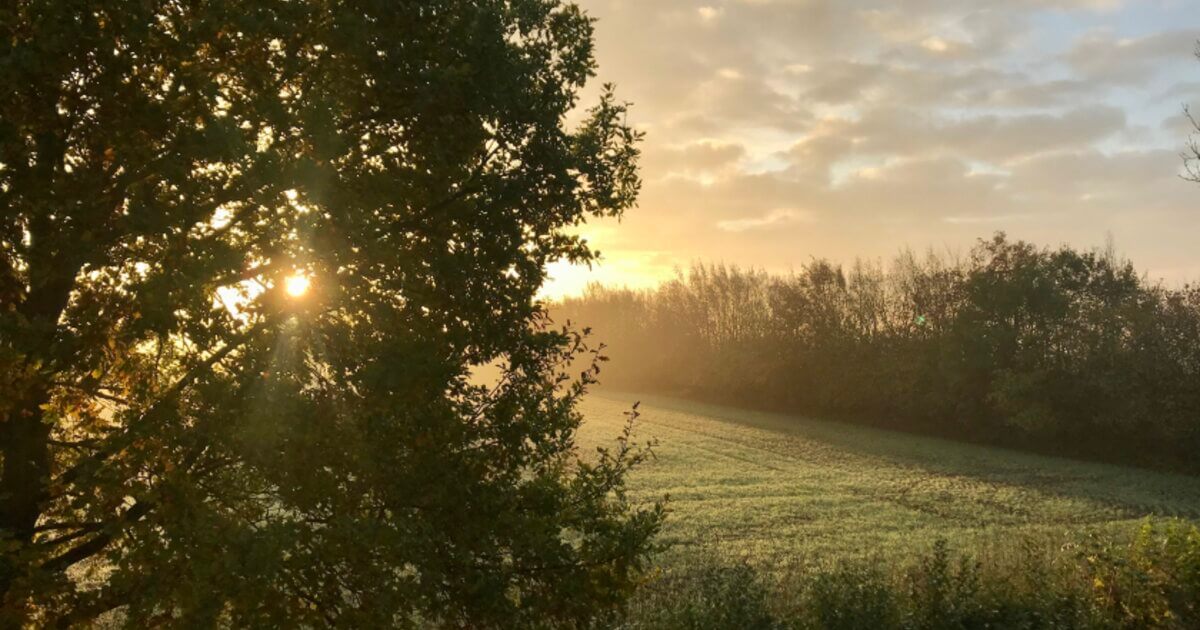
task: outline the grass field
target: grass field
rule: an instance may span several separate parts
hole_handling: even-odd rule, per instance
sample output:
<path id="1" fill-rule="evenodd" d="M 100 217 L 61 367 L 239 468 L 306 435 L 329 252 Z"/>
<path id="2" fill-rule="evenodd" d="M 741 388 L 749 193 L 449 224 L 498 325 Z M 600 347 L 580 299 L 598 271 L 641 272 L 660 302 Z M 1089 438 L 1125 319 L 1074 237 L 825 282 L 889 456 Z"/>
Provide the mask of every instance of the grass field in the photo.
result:
<path id="1" fill-rule="evenodd" d="M 1138 520 L 1151 515 L 1200 519 L 1200 479 L 1029 454 L 791 416 L 747 411 L 653 396 L 606 393 L 591 393 L 582 406 L 586 421 L 579 438 L 584 449 L 606 443 L 616 435 L 632 402 L 641 400 L 638 440 L 657 439 L 656 458 L 634 474 L 630 485 L 640 499 L 669 494 L 670 514 L 663 539 L 672 545 L 662 558 L 665 564 L 685 558 L 740 560 L 782 568 L 799 567 L 867 557 L 884 559 L 926 551 L 939 537 L 982 556 L 1005 553 L 1023 541 L 1068 541 L 1090 532 L 1126 534 Z"/>

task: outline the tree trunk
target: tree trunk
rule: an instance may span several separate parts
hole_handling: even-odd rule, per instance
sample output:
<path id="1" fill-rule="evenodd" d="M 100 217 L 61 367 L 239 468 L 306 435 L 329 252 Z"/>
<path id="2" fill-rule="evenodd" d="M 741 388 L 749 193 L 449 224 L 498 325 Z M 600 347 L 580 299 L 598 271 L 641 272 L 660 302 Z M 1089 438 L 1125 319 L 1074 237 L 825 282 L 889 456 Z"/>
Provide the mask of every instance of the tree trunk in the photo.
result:
<path id="1" fill-rule="evenodd" d="M 0 425 L 0 453 L 3 457 L 3 471 L 0 475 L 0 539 L 15 546 L 6 551 L 0 562 L 0 603 L 4 600 L 15 578 L 23 572 L 20 560 L 24 550 L 31 542 L 46 497 L 51 464 L 49 449 L 50 427 L 42 421 L 42 406 L 47 400 L 47 390 L 39 387 L 32 391 L 22 404 L 15 406 L 9 418 Z"/>
<path id="2" fill-rule="evenodd" d="M 0 418 L 0 453 L 3 469 L 0 473 L 0 541 L 15 545 L 0 556 L 0 608 L 11 589 L 14 580 L 23 573 L 22 556 L 31 542 L 45 502 L 48 497 L 52 462 L 49 441 L 52 427 L 44 421 L 43 405 L 49 402 L 51 394 L 47 376 L 29 385 L 21 400 L 11 407 L 7 418 Z M 30 257 L 40 265 L 31 264 L 30 272 L 33 288 L 18 309 L 31 324 L 29 331 L 33 338 L 22 344 L 34 350 L 27 357 L 48 365 L 52 364 L 58 321 L 68 302 L 78 264 L 59 257 L 44 262 L 38 257 Z M 34 237 L 40 241 L 47 226 L 37 226 Z M 38 271 L 46 268 L 59 270 L 59 274 L 43 274 Z"/>

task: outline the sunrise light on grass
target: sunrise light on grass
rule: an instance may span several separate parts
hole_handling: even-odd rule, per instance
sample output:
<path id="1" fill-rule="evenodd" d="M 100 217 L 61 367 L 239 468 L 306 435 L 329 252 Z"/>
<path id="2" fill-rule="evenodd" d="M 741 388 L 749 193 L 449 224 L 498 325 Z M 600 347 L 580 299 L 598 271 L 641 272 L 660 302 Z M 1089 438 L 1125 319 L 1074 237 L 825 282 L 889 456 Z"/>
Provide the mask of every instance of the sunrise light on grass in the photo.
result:
<path id="1" fill-rule="evenodd" d="M 9 0 L 0 11 L 0 580 L 0 628 L 443 628 L 647 630 L 1200 629 L 1200 220 L 1200 17 L 1195 0 L 511 0 L 325 1 Z"/>

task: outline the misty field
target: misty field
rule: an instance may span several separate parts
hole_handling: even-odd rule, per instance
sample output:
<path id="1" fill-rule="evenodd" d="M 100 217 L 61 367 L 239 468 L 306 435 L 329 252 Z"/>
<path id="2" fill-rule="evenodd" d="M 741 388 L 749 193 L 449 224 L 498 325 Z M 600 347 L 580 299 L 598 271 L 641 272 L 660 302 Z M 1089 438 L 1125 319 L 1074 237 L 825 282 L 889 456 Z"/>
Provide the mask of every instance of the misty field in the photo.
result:
<path id="1" fill-rule="evenodd" d="M 620 431 L 624 413 L 636 399 L 641 401 L 637 440 L 657 439 L 656 458 L 634 473 L 630 489 L 641 499 L 668 494 L 670 512 L 662 540 L 672 546 L 661 558 L 666 565 L 683 560 L 742 560 L 778 568 L 810 566 L 857 559 L 896 559 L 929 550 L 938 538 L 983 557 L 1002 556 L 1029 542 L 1056 545 L 1094 533 L 1125 537 L 1144 516 L 1200 517 L 1200 483 L 1195 478 L 1043 456 L 791 416 L 742 410 L 660 397 L 605 392 L 588 395 L 582 407 L 586 420 L 579 437 L 584 450 L 609 442 Z"/>

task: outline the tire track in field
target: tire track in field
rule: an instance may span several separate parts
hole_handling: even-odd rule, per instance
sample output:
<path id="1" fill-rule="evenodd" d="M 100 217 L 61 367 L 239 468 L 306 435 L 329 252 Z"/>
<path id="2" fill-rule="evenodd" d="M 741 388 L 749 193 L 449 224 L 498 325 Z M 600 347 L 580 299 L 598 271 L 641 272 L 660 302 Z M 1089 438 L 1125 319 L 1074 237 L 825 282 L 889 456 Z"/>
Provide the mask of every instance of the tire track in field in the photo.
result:
<path id="1" fill-rule="evenodd" d="M 753 443 L 762 441 L 750 436 L 751 441 L 723 433 L 695 428 L 696 421 L 673 422 L 657 419 L 646 420 L 647 424 L 666 428 L 690 436 L 700 436 L 708 440 L 731 444 L 739 448 L 767 453 L 783 460 L 792 466 L 791 471 L 747 457 L 738 456 L 721 449 L 705 446 L 695 441 L 686 442 L 686 447 L 782 473 L 791 473 L 806 477 L 815 477 L 826 469 L 840 468 L 855 473 L 850 479 L 843 479 L 836 490 L 861 498 L 892 504 L 910 511 L 921 513 L 952 522 L 956 526 L 993 524 L 996 514 L 973 514 L 945 506 L 956 505 L 961 502 L 934 500 L 930 505 L 911 499 L 907 496 L 913 487 L 933 481 L 953 479 L 942 474 L 930 479 L 931 473 L 917 468 L 891 465 L 895 471 L 911 478 L 911 482 L 897 495 L 889 484 L 871 483 L 858 477 L 865 463 L 876 458 L 851 453 L 832 445 L 817 444 L 811 438 L 779 430 L 781 441 L 803 441 L 805 448 L 831 457 L 817 461 L 807 460 L 793 449 L 782 450 Z M 980 504 L 1003 505 L 1001 501 L 974 496 L 971 503 Z M 739 430 L 749 432 L 764 432 L 768 429 L 740 426 Z M 799 500 L 806 498 L 807 494 L 787 494 L 782 496 Z M 1003 492 L 1004 488 L 986 484 L 994 495 Z M 1030 513 L 1026 511 L 1025 518 L 1017 519 L 1016 524 L 1031 522 Z M 763 494 L 744 497 L 748 500 L 761 500 Z M 707 418 L 699 422 L 718 422 Z M 678 415 L 673 411 L 663 415 Z"/>
<path id="2" fill-rule="evenodd" d="M 686 447 L 784 474 L 795 474 L 810 480 L 832 477 L 837 470 L 850 474 L 837 480 L 839 490 L 863 498 L 890 503 L 903 508 L 954 522 L 1032 524 L 1102 523 L 1154 514 L 1193 517 L 1200 514 L 1200 499 L 1195 508 L 1144 501 L 1130 501 L 1123 497 L 1070 490 L 1086 482 L 1103 483 L 1103 475 L 1001 467 L 985 475 L 959 474 L 896 461 L 899 456 L 857 453 L 804 434 L 798 429 L 760 427 L 730 418 L 700 415 L 651 405 L 644 410 L 643 421 L 650 426 L 679 434 Z M 1085 513 L 1055 515 L 1044 512 L 1055 500 L 1086 503 Z M 764 453 L 772 463 L 747 455 L 733 453 L 738 450 Z M 731 450 L 705 445 L 705 441 L 731 445 Z M 934 486 L 934 490 L 913 492 L 922 486 Z M 723 432 L 703 425 L 729 428 Z M 863 476 L 864 469 L 872 472 L 867 478 Z M 977 510 L 981 505 L 987 508 L 982 514 Z M 776 440 L 766 436 L 775 433 Z"/>

